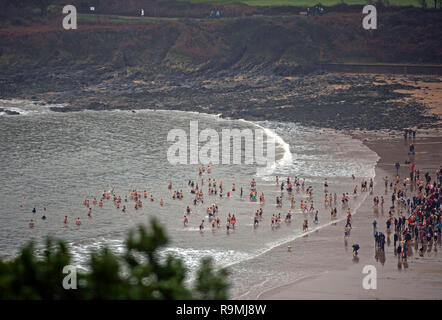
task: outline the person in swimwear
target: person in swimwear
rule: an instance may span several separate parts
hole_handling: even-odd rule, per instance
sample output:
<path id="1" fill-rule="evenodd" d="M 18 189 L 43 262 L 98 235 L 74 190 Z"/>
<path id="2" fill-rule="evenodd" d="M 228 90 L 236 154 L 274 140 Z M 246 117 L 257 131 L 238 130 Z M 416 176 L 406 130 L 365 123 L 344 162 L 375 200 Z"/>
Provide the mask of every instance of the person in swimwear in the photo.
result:
<path id="1" fill-rule="evenodd" d="M 306 220 L 304 220 L 303 227 L 303 231 L 305 231 L 303 232 L 308 231 L 308 221 Z"/>
<path id="2" fill-rule="evenodd" d="M 344 233 L 344 238 L 347 238 L 349 235 L 349 227 L 347 226 L 345 226 Z"/>
<path id="3" fill-rule="evenodd" d="M 201 222 L 199 227 L 200 231 L 204 229 L 204 220 L 201 221 L 203 222 Z"/>
<path id="4" fill-rule="evenodd" d="M 258 226 L 259 222 L 257 213 L 256 215 L 255 213 L 254 222 L 254 227 Z"/>
<path id="5" fill-rule="evenodd" d="M 289 222 L 291 221 L 292 213 L 291 215 L 291 210 L 288 210 L 288 211 L 285 218 L 285 222 Z"/>
<path id="6" fill-rule="evenodd" d="M 184 215 L 184 222 L 183 220 L 184 226 L 187 226 L 188 224 L 188 217 L 187 219 L 186 215 Z"/>
<path id="7" fill-rule="evenodd" d="M 79 225 L 77 226 L 81 225 L 81 221 L 79 217 L 78 217 L 76 221 L 76 225 Z"/>
<path id="8" fill-rule="evenodd" d="M 31 219 L 29 223 L 29 227 L 32 228 L 34 228 L 34 221 Z"/>
<path id="9" fill-rule="evenodd" d="M 68 218 L 66 215 L 64 219 L 64 224 L 67 224 L 68 222 Z"/>

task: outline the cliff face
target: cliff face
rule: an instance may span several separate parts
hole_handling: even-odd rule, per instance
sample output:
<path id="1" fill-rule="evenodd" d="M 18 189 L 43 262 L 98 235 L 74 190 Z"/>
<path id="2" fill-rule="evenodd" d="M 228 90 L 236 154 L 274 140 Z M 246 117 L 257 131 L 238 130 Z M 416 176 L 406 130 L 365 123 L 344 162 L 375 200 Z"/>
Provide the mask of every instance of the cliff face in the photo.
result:
<path id="1" fill-rule="evenodd" d="M 49 19 L 50 23 L 8 26 L 0 29 L 0 66 L 5 72 L 23 70 L 32 67 L 50 68 L 56 66 L 66 66 L 82 68 L 86 65 L 98 65 L 115 69 L 135 66 L 159 71 L 200 72 L 217 71 L 229 69 L 235 71 L 264 70 L 284 74 L 297 73 L 310 70 L 321 62 L 353 62 L 442 63 L 442 11 L 425 11 L 409 8 L 395 12 L 379 13 L 377 30 L 367 31 L 361 28 L 362 13 L 330 13 L 319 17 L 283 16 L 261 16 L 229 18 L 212 20 L 159 18 L 155 19 L 113 18 L 80 16 L 77 30 L 63 30 L 61 26 L 62 15 L 55 15 Z"/>
<path id="2" fill-rule="evenodd" d="M 288 106 L 311 106 L 314 101 L 301 99 L 302 96 L 314 97 L 316 91 L 325 89 L 331 80 L 317 81 L 306 76 L 305 81 L 285 80 L 286 76 L 305 75 L 315 71 L 320 64 L 333 62 L 366 63 L 385 63 L 442 64 L 442 10 L 425 10 L 406 8 L 383 12 L 378 10 L 378 29 L 369 31 L 362 29 L 362 14 L 330 12 L 322 16 L 308 17 L 297 15 L 280 16 L 276 14 L 233 17 L 213 19 L 173 18 L 168 17 L 146 18 L 79 15 L 78 30 L 63 30 L 61 23 L 63 16 L 55 11 L 43 19 L 23 19 L 18 22 L 3 23 L 0 33 L 0 98 L 22 98 L 39 99 L 54 103 L 68 103 L 71 107 L 64 110 L 152 107 L 209 112 L 208 108 L 233 116 L 243 116 L 244 112 L 238 109 L 238 104 L 248 111 L 248 117 L 263 118 L 272 111 L 275 119 L 298 119 L 299 109 L 294 114 Z M 321 113 L 334 119 L 335 109 L 342 109 L 340 92 L 335 98 L 328 97 L 320 104 L 329 106 L 331 100 L 333 106 Z M 374 101 L 369 87 L 367 102 L 384 104 L 386 93 L 379 93 L 382 99 Z M 360 104 L 360 100 L 351 100 L 347 110 L 355 110 Z M 293 95 L 294 86 L 300 86 L 299 96 Z M 398 98 L 392 90 L 392 100 Z"/>
<path id="3" fill-rule="evenodd" d="M 52 107 L 53 111 L 105 110 L 112 109 L 133 110 L 142 108 L 183 110 L 215 113 L 234 118 L 299 122 L 304 124 L 342 129 L 360 128 L 373 129 L 393 128 L 398 129 L 414 126 L 434 127 L 439 118 L 427 115 L 425 106 L 397 90 L 411 89 L 407 85 L 380 80 L 374 75 L 323 73 L 316 71 L 319 64 L 336 62 L 355 63 L 396 63 L 429 64 L 442 63 L 441 40 L 442 24 L 441 11 L 406 9 L 378 12 L 378 30 L 366 31 L 361 27 L 362 15 L 358 12 L 332 12 L 316 17 L 268 15 L 201 19 L 160 17 L 146 18 L 79 15 L 78 30 L 63 30 L 61 24 L 63 16 L 52 14 L 43 19 L 27 20 L 4 24 L 0 31 L 0 98 L 21 98 L 45 101 L 52 104 L 66 104 L 64 108 Z M 409 79 L 411 84 L 426 79 L 414 76 Z M 425 80 L 441 82 L 439 78 L 430 78 Z"/>

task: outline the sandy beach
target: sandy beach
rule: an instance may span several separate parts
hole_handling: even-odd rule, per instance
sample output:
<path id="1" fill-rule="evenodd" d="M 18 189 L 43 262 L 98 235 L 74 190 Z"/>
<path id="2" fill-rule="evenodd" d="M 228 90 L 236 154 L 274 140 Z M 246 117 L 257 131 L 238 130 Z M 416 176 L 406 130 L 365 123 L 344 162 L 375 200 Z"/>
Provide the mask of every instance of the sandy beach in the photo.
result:
<path id="1" fill-rule="evenodd" d="M 379 231 L 385 232 L 385 226 L 391 201 L 391 190 L 385 191 L 383 180 L 384 176 L 394 177 L 396 169 L 393 164 L 397 161 L 401 162 L 400 174 L 402 178 L 408 176 L 410 168 L 404 162 L 408 157 L 408 146 L 411 140 L 405 141 L 403 137 L 390 138 L 375 136 L 366 136 L 364 143 L 380 156 L 376 169 L 375 185 L 373 195 L 369 195 L 353 217 L 351 234 L 346 244 L 343 237 L 344 221 L 323 229 L 308 236 L 308 241 L 301 239 L 290 244 L 293 248 L 292 259 L 282 267 L 292 270 L 313 266 L 315 275 L 302 278 L 294 282 L 260 292 L 254 296 L 244 296 L 240 298 L 280 300 L 291 299 L 442 299 L 441 284 L 442 256 L 437 247 L 433 247 L 421 257 L 417 254 L 417 244 L 411 244 L 408 261 L 401 264 L 394 252 L 392 234 L 387 240 L 385 256 L 378 256 L 375 251 L 372 222 L 376 219 Z M 442 152 L 442 136 L 422 136 L 418 134 L 414 142 L 416 149 L 415 164 L 422 174 L 428 172 L 432 175 L 441 166 Z M 361 271 L 366 264 L 375 266 L 377 273 L 377 290 L 364 290 L 361 282 L 365 276 Z M 379 208 L 378 212 L 374 211 L 373 199 L 376 195 L 385 197 L 384 211 Z M 351 245 L 357 242 L 361 247 L 357 261 L 353 259 Z M 284 245 L 274 251 L 286 251 L 288 246 Z M 269 252 L 268 259 L 272 259 L 271 255 L 276 252 Z M 296 259 L 302 255 L 302 260 Z"/>

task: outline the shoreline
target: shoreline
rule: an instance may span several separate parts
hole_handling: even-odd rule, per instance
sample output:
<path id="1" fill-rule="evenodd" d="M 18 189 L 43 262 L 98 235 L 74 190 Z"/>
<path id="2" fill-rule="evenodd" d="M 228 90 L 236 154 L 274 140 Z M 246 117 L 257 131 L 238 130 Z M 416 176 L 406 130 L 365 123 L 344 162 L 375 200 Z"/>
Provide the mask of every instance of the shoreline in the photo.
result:
<path id="1" fill-rule="evenodd" d="M 360 207 L 357 214 L 353 216 L 352 233 L 349 239 L 350 244 L 356 241 L 361 247 L 357 262 L 352 260 L 352 255 L 350 251 L 344 255 L 340 255 L 343 259 L 341 264 L 335 265 L 331 268 L 324 268 L 316 274 L 308 276 L 264 290 L 256 295 L 256 299 L 271 300 L 314 299 L 331 299 L 335 300 L 348 299 L 442 299 L 440 287 L 436 285 L 442 271 L 442 257 L 436 252 L 426 253 L 423 258 L 416 257 L 414 244 L 411 249 L 410 256 L 407 263 L 401 266 L 397 264 L 388 240 L 383 264 L 382 258 L 377 260 L 373 257 L 374 243 L 372 235 L 371 222 L 374 217 L 383 232 L 385 212 L 382 216 L 373 214 L 372 203 L 372 197 L 367 197 Z M 373 137 L 370 141 L 363 141 L 366 146 L 377 153 L 380 157 L 375 169 L 375 186 L 373 196 L 377 195 L 380 190 L 384 189 L 382 179 L 385 175 L 392 176 L 395 170 L 392 159 L 388 154 L 399 152 L 405 148 L 403 138 L 395 138 L 388 143 Z M 416 145 L 424 147 L 416 155 L 422 155 L 420 159 L 416 159 L 416 166 L 425 172 L 430 168 L 438 169 L 437 159 L 442 159 L 442 150 L 435 155 L 431 153 L 434 144 L 442 144 L 442 135 L 430 137 L 416 138 Z M 366 265 L 375 265 L 377 272 L 377 290 L 366 290 L 362 288 L 362 280 L 364 276 L 361 269 Z M 331 245 L 342 247 L 342 240 L 330 239 Z M 408 289 L 410 279 L 414 280 L 412 294 Z M 400 171 L 402 177 L 408 166 L 402 165 Z M 303 249 L 308 251 L 309 243 L 303 243 Z M 386 204 L 390 202 L 388 193 L 385 198 Z M 294 242 L 291 246 L 300 248 L 300 246 Z M 328 226 L 328 233 L 335 234 Z M 286 268 L 293 268 L 294 264 L 292 264 Z M 277 251 L 284 248 L 273 248 Z M 268 259 L 272 259 L 270 251 Z"/>
<path id="2" fill-rule="evenodd" d="M 26 99 L 47 102 L 51 111 L 62 112 L 118 110 L 134 111 L 142 109 L 159 110 L 173 110 L 217 114 L 222 114 L 222 118 L 243 119 L 250 121 L 264 121 L 269 119 L 282 122 L 293 122 L 308 126 L 341 130 L 399 130 L 410 127 L 421 129 L 440 129 L 442 125 L 439 102 L 442 96 L 442 76 L 432 75 L 364 74 L 350 73 L 320 73 L 304 75 L 282 76 L 249 72 L 242 74 L 229 72 L 224 74 L 203 75 L 187 78 L 178 75 L 156 76 L 149 82 L 142 80 L 139 74 L 131 74 L 129 78 L 116 78 L 111 82 L 72 91 L 40 88 L 29 91 L 3 95 L 2 99 Z M 415 91 L 421 91 L 418 96 Z"/>
<path id="3" fill-rule="evenodd" d="M 326 270 L 322 267 L 317 268 L 314 275 L 301 276 L 300 279 L 275 287 L 267 289 L 255 295 L 256 299 L 260 298 L 267 299 L 289 299 L 308 298 L 321 299 L 328 298 L 337 299 L 355 296 L 354 290 L 347 294 L 344 290 L 339 293 L 333 292 L 327 293 L 313 288 L 322 288 L 324 281 L 331 288 L 337 287 L 334 278 L 340 279 L 339 282 L 346 283 L 349 288 L 357 289 L 355 283 L 357 283 L 359 290 L 362 290 L 361 284 L 362 276 L 360 268 L 362 263 L 350 265 L 342 263 L 347 256 L 339 255 L 341 261 L 334 260 L 330 270 Z M 382 183 L 379 179 L 388 174 L 391 178 L 394 162 L 398 160 L 387 156 L 382 158 L 381 154 L 386 152 L 403 153 L 407 146 L 403 146 L 403 139 L 398 131 L 392 130 L 361 131 L 335 130 L 359 140 L 366 146 L 381 157 L 375 167 L 375 192 Z M 339 216 L 340 220 L 316 230 L 311 231 L 293 240 L 289 240 L 258 255 L 261 260 L 267 258 L 273 261 L 274 252 L 286 251 L 286 245 L 293 243 L 292 247 L 297 248 L 300 242 L 300 248 L 308 252 L 312 249 L 317 250 L 322 248 L 310 243 L 315 238 L 317 233 L 326 235 L 334 245 L 342 248 L 342 241 L 336 239 L 341 239 L 344 219 Z M 433 137 L 439 130 L 434 128 L 425 130 L 418 129 L 417 145 L 427 143 L 427 139 L 437 139 L 437 141 L 430 141 L 425 147 L 422 154 L 429 154 L 434 147 L 432 143 L 441 143 L 441 136 Z M 369 230 L 371 225 L 369 221 L 364 221 L 369 223 L 361 231 L 366 233 L 361 237 L 365 242 L 361 247 L 361 251 L 368 247 L 373 246 Z M 367 196 L 358 209 L 358 213 L 354 216 L 356 221 L 364 213 L 370 212 L 371 202 L 367 199 L 372 197 Z M 360 292 L 359 298 L 366 299 L 395 297 L 392 293 L 378 295 L 369 293 Z M 436 159 L 442 159 L 442 155 L 423 161 L 424 168 L 434 166 Z M 440 270 L 440 264 L 431 264 L 423 269 L 429 271 Z M 373 262 L 369 255 L 365 255 L 361 252 L 359 259 Z M 395 277 L 394 271 L 390 267 L 385 277 Z M 297 263 L 283 266 L 289 272 Z M 216 117 L 215 113 L 200 112 L 200 113 Z M 441 298 L 440 293 L 436 292 L 431 297 L 435 296 Z M 243 120 L 257 125 L 253 120 Z M 321 253 L 315 252 L 313 258 L 317 257 Z M 248 260 L 252 261 L 258 258 L 256 256 Z M 315 264 L 315 258 L 309 262 Z M 188 112 L 184 110 L 173 110 L 175 111 Z M 401 170 L 405 170 L 406 166 L 402 166 Z M 356 235 L 352 234 L 350 241 Z M 386 197 L 386 204 L 390 200 Z M 228 120 L 241 120 L 231 118 Z M 417 154 L 422 153 L 418 149 Z M 336 224 L 338 228 L 331 226 Z M 311 127 L 306 123 L 304 126 Z M 303 241 L 308 237 L 308 241 Z M 255 299 L 251 296 L 247 298 Z M 349 281 L 348 276 L 352 277 Z M 276 119 L 271 121 L 280 121 Z"/>

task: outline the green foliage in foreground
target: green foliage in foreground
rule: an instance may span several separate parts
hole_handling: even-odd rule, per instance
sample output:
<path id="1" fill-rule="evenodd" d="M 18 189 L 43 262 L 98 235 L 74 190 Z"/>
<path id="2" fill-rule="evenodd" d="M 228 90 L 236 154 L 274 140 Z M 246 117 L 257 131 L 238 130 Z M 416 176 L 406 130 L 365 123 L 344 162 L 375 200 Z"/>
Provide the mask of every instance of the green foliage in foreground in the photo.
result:
<path id="1" fill-rule="evenodd" d="M 69 273 L 63 274 L 63 268 L 71 263 L 71 258 L 67 245 L 61 241 L 55 242 L 48 237 L 43 256 L 37 256 L 34 244 L 30 243 L 23 248 L 17 257 L 9 261 L 0 261 L 0 299 L 211 299 L 227 299 L 228 286 L 225 280 L 228 272 L 224 269 L 215 272 L 210 258 L 202 259 L 200 268 L 197 272 L 193 287 L 189 288 L 185 282 L 188 272 L 181 260 L 169 254 L 166 258 L 160 258 L 159 251 L 169 242 L 163 228 L 153 219 L 148 228 L 141 226 L 129 233 L 124 254 L 120 256 L 115 255 L 107 247 L 91 254 L 89 265 L 90 272 L 81 272 L 77 268 L 77 289 L 65 290 L 62 284 L 63 280 Z"/>

